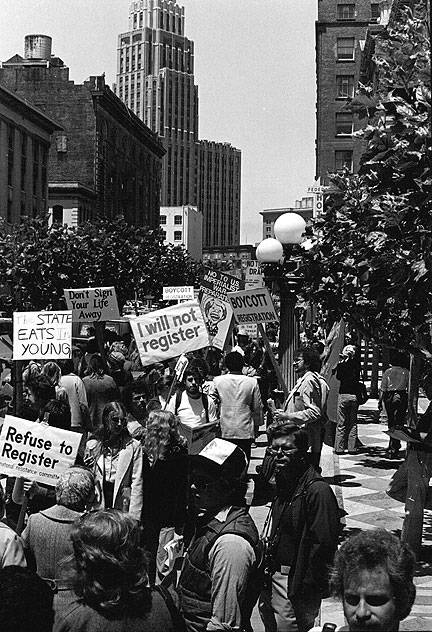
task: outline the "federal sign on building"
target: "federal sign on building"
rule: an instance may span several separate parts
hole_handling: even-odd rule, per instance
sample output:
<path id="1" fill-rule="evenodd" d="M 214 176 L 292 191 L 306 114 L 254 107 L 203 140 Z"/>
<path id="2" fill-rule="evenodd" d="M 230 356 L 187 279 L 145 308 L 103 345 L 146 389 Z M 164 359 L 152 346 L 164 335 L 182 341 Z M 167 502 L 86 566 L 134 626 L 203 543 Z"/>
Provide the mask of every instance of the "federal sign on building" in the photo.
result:
<path id="1" fill-rule="evenodd" d="M 267 288 L 254 289 L 228 293 L 228 297 L 231 304 L 236 322 L 241 325 L 251 323 L 264 323 L 277 322 L 278 318 L 269 292 Z"/>

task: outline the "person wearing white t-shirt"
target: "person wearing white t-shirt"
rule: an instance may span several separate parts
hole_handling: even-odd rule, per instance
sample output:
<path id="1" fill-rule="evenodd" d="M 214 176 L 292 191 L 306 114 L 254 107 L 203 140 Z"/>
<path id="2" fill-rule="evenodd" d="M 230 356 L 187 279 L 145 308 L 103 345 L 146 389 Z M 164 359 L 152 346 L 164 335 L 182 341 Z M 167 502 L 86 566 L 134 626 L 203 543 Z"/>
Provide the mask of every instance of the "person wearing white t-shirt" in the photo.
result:
<path id="1" fill-rule="evenodd" d="M 183 388 L 172 396 L 166 409 L 176 415 L 181 423 L 190 428 L 195 428 L 206 423 L 216 423 L 218 420 L 217 409 L 213 398 L 207 396 L 201 391 L 202 379 L 200 374 L 195 368 L 190 368 L 185 371 L 182 384 Z"/>

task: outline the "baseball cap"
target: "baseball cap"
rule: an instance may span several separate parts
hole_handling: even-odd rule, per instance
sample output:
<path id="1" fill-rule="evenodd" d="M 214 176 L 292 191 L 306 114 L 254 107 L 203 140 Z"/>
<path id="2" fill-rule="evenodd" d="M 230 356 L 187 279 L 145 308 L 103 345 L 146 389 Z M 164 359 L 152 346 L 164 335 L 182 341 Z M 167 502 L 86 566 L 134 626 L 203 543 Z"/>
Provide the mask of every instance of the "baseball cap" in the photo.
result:
<path id="1" fill-rule="evenodd" d="M 205 467 L 210 473 L 216 477 L 225 477 L 229 479 L 240 478 L 246 473 L 248 465 L 245 453 L 242 449 L 233 443 L 220 438 L 216 438 L 211 441 L 197 454 L 190 457 L 193 465 L 200 465 Z"/>

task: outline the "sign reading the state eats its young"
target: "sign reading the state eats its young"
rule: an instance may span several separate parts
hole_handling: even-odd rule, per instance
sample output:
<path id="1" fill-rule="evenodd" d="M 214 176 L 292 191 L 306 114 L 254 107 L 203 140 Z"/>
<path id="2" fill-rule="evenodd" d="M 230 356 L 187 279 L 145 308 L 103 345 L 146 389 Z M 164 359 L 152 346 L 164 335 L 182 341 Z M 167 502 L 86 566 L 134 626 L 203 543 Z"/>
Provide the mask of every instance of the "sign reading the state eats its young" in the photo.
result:
<path id="1" fill-rule="evenodd" d="M 228 297 L 237 323 L 241 325 L 251 323 L 263 323 L 278 322 L 278 318 L 269 292 L 267 288 L 254 289 L 228 293 Z"/>
<path id="2" fill-rule="evenodd" d="M 147 313 L 130 321 L 132 330 L 138 349 L 142 365 L 144 366 L 159 362 L 205 347 L 210 344 L 207 328 L 198 301 L 188 301 L 165 309 Z"/>
<path id="3" fill-rule="evenodd" d="M 56 428 L 43 423 L 38 423 L 8 415 L 6 415 L 0 434 L 0 472 L 13 477 L 21 477 L 48 485 L 55 486 L 60 474 L 74 464 L 82 436 L 77 433 Z"/>
<path id="4" fill-rule="evenodd" d="M 194 286 L 163 286 L 163 300 L 194 300 Z"/>
<path id="5" fill-rule="evenodd" d="M 95 322 L 119 319 L 120 317 L 115 288 L 113 287 L 99 287 L 95 288 L 64 289 L 64 293 L 68 309 L 72 310 L 72 314 L 73 322 Z"/>
<path id="6" fill-rule="evenodd" d="M 13 360 L 50 359 L 67 359 L 71 357 L 72 335 L 72 311 L 42 311 L 38 312 L 13 312 Z"/>

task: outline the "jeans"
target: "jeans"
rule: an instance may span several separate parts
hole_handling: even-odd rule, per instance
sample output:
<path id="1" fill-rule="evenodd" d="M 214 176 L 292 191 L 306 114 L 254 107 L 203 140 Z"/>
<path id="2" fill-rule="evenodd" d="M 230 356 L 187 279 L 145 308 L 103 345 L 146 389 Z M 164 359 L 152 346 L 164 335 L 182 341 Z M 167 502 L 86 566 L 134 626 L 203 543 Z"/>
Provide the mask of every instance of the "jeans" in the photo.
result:
<path id="1" fill-rule="evenodd" d="M 396 426 L 402 426 L 405 422 L 408 400 L 406 391 L 385 391 L 383 394 L 383 401 L 388 420 L 388 429 L 390 430 Z M 389 445 L 389 450 L 399 450 L 402 444 L 396 439 L 390 438 Z"/>
<path id="2" fill-rule="evenodd" d="M 339 394 L 338 399 L 337 422 L 334 448 L 336 452 L 343 452 L 347 447 L 349 451 L 356 451 L 357 433 L 357 419 L 358 403 L 356 395 L 352 394 Z"/>
<path id="3" fill-rule="evenodd" d="M 266 589 L 261 593 L 259 601 L 259 609 L 262 620 L 264 624 L 265 632 L 307 632 L 312 628 L 319 613 L 321 602 L 321 596 L 309 593 L 296 596 L 291 599 L 288 598 L 288 576 L 279 572 L 275 572 L 272 577 L 272 582 L 271 589 Z"/>
<path id="4" fill-rule="evenodd" d="M 418 560 L 422 541 L 424 510 L 428 491 L 429 483 L 432 473 L 432 454 L 419 450 L 408 449 L 406 460 L 407 474 L 407 488 L 405 506 L 405 516 L 402 529 L 401 540 L 410 545 Z"/>

